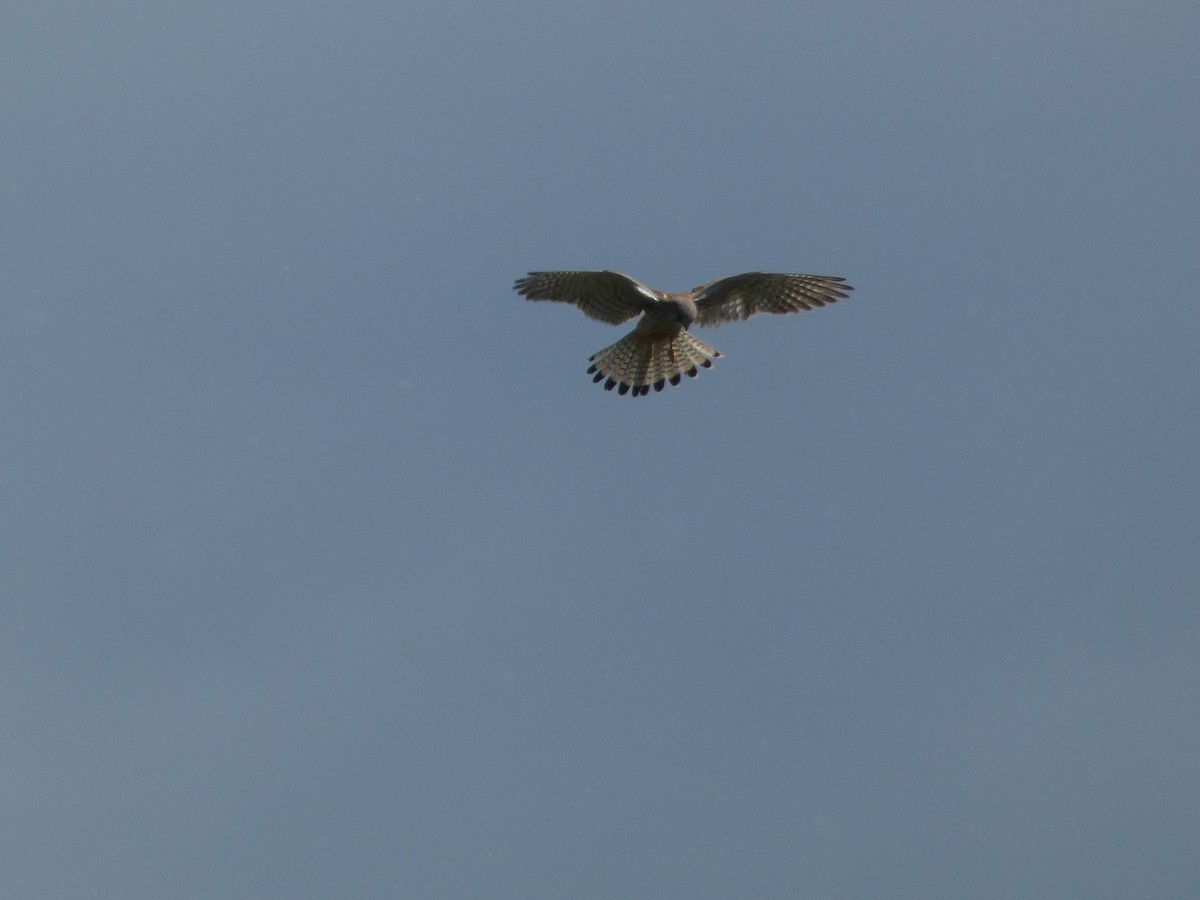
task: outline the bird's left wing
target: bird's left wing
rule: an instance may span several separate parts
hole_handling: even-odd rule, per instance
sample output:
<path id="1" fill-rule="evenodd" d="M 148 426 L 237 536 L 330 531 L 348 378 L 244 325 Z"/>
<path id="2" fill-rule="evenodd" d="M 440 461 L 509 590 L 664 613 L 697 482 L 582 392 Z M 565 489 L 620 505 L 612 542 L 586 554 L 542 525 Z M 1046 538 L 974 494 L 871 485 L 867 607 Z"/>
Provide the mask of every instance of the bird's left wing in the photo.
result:
<path id="1" fill-rule="evenodd" d="M 853 288 L 842 278 L 834 276 L 753 272 L 730 277 L 699 286 L 693 290 L 698 313 L 696 325 L 712 327 L 728 322 L 746 319 L 757 313 L 784 314 L 817 308 L 846 298 Z"/>
<path id="2" fill-rule="evenodd" d="M 646 304 L 658 299 L 651 290 L 628 276 L 612 271 L 566 271 L 530 272 L 527 276 L 516 281 L 513 289 L 530 300 L 548 300 L 574 304 L 588 317 L 612 324 L 620 324 L 644 311 Z"/>

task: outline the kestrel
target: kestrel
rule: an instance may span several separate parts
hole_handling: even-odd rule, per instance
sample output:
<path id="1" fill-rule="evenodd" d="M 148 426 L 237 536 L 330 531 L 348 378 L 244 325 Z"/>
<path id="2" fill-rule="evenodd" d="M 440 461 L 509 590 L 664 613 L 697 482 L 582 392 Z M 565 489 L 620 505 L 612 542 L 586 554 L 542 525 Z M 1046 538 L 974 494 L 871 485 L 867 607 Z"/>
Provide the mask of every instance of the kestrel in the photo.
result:
<path id="1" fill-rule="evenodd" d="M 588 317 L 615 325 L 642 314 L 634 329 L 622 339 L 591 356 L 587 372 L 608 391 L 616 387 L 619 394 L 647 395 L 651 387 L 660 392 L 666 384 L 678 385 L 683 374 L 693 377 L 723 354 L 688 333 L 689 326 L 716 327 L 727 322 L 747 319 L 758 312 L 780 314 L 809 310 L 844 299 L 853 288 L 837 276 L 751 272 L 710 282 L 684 292 L 663 292 L 647 287 L 628 276 L 612 270 L 532 272 L 515 282 L 514 289 L 529 300 L 547 300 L 574 304 Z"/>

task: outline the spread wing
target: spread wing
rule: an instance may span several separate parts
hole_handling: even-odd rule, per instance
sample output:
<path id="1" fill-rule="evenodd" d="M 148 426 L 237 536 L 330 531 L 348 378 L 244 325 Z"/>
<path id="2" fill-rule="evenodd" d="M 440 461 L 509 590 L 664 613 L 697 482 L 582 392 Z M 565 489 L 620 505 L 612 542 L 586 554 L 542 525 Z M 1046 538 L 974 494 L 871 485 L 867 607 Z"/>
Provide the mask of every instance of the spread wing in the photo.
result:
<path id="1" fill-rule="evenodd" d="M 834 276 L 753 272 L 730 277 L 699 286 L 693 290 L 698 313 L 695 324 L 710 327 L 715 327 L 726 322 L 744 320 L 757 313 L 783 314 L 813 309 L 844 299 L 853 288 L 842 278 Z"/>
<path id="2" fill-rule="evenodd" d="M 619 324 L 643 312 L 647 303 L 658 299 L 653 291 L 628 276 L 612 271 L 570 271 L 530 272 L 527 276 L 516 281 L 513 289 L 530 300 L 546 300 L 574 304 L 588 317 L 612 324 Z"/>

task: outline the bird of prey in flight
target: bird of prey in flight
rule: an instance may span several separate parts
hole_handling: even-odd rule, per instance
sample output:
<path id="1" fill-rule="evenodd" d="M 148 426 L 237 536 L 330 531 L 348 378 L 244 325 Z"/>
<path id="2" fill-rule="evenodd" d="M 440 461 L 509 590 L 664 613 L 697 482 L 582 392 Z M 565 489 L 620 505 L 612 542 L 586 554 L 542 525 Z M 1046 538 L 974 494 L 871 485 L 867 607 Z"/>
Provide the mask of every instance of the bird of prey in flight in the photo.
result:
<path id="1" fill-rule="evenodd" d="M 761 313 L 783 314 L 813 309 L 844 299 L 853 288 L 842 278 L 833 276 L 752 272 L 719 279 L 682 292 L 665 292 L 649 288 L 629 276 L 613 271 L 535 271 L 516 281 L 514 289 L 529 300 L 566 302 L 577 307 L 588 317 L 615 325 L 641 315 L 634 329 L 622 339 L 591 356 L 587 372 L 608 391 L 616 388 L 619 394 L 647 395 L 652 387 L 660 392 L 666 384 L 679 385 L 682 375 L 696 376 L 700 368 L 712 368 L 712 361 L 723 354 L 689 334 L 689 326 L 714 327 Z"/>

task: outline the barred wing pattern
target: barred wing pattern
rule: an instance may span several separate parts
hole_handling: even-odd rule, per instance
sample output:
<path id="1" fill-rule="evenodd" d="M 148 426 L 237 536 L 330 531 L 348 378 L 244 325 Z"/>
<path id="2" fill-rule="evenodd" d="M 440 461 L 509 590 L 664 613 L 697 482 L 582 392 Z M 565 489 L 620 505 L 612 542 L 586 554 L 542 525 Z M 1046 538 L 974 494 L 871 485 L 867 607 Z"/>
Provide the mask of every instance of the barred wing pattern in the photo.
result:
<path id="1" fill-rule="evenodd" d="M 853 288 L 845 283 L 845 278 L 833 276 L 752 272 L 734 276 L 705 284 L 693 289 L 697 311 L 695 324 L 704 327 L 716 327 L 724 323 L 746 319 L 757 313 L 783 314 L 818 308 L 845 298 Z"/>
<path id="2" fill-rule="evenodd" d="M 588 317 L 611 324 L 620 324 L 643 312 L 646 304 L 657 299 L 653 291 L 628 276 L 612 271 L 558 271 L 532 272 L 515 282 L 514 289 L 529 300 L 544 300 L 568 303 L 576 306 Z"/>

